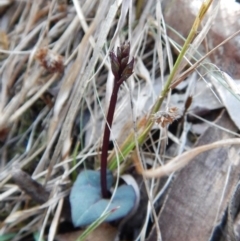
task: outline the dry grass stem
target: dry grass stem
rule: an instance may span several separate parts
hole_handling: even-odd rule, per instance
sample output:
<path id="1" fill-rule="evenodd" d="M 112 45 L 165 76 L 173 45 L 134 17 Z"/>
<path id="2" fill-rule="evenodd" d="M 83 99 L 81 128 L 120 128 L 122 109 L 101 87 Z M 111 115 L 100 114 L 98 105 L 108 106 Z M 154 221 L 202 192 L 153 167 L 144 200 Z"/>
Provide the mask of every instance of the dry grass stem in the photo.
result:
<path id="1" fill-rule="evenodd" d="M 238 97 L 239 91 L 238 84 L 229 76 L 213 65 L 206 62 L 207 58 L 240 32 L 235 33 L 225 40 L 202 57 L 196 58 L 200 44 L 204 41 L 216 17 L 220 2 L 216 1 L 206 20 L 203 20 L 207 10 L 213 1 L 209 0 L 203 1 L 186 43 L 182 48 L 169 37 L 168 21 L 165 22 L 165 5 L 164 1 L 95 0 L 89 1 L 77 0 L 69 1 L 61 0 L 17 1 L 5 0 L 0 3 L 0 190 L 0 224 L 0 235 L 15 233 L 14 241 L 21 241 L 36 234 L 45 240 L 54 240 L 58 234 L 60 225 L 71 218 L 63 215 L 65 211 L 65 200 L 78 173 L 84 168 L 98 169 L 100 165 L 101 147 L 107 107 L 109 103 L 114 81 L 109 55 L 111 51 L 115 52 L 118 46 L 129 41 L 131 46 L 130 59 L 134 59 L 134 70 L 132 75 L 119 89 L 116 107 L 107 150 L 109 167 L 118 178 L 124 172 L 143 174 L 143 186 L 147 193 L 146 210 L 140 240 L 146 240 L 149 220 L 153 214 L 155 224 L 158 225 L 158 217 L 155 208 L 158 201 L 173 179 L 171 174 L 185 167 L 197 155 L 208 150 L 225 146 L 240 144 L 240 139 L 230 139 L 191 149 L 194 144 L 188 137 L 192 132 L 192 123 L 187 118 L 197 118 L 209 125 L 216 125 L 211 121 L 206 120 L 192 106 L 198 94 L 197 90 L 198 82 L 203 80 L 210 85 L 213 81 L 209 76 L 214 71 L 218 73 L 224 87 Z M 160 177 L 171 175 L 160 191 Z M 173 52 L 174 48 L 181 53 L 178 60 Z M 158 227 L 158 237 L 161 241 L 161 231 Z M 188 108 L 183 105 L 191 98 Z M 238 137 L 238 134 L 224 129 Z M 200 23 L 204 24 L 199 32 Z M 210 89 L 215 93 L 213 84 Z M 224 108 L 222 103 L 217 108 Z"/>
<path id="2" fill-rule="evenodd" d="M 219 141 L 210 144 L 197 147 L 189 151 L 187 151 L 180 155 L 174 158 L 166 164 L 160 167 L 147 170 L 143 170 L 142 173 L 145 177 L 150 178 L 158 178 L 170 175 L 171 174 L 184 168 L 187 164 L 193 160 L 193 158 L 202 153 L 212 149 L 221 147 L 229 145 L 236 145 L 240 144 L 240 139 L 238 138 L 234 138 L 236 139 L 231 139 Z"/>

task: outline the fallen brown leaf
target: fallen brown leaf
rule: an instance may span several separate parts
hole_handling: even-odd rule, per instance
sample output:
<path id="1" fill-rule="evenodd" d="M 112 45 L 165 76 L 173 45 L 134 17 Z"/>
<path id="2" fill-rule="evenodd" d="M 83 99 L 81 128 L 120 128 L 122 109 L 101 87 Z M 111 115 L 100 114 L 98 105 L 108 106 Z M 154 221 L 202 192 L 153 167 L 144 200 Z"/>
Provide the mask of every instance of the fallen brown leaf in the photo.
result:
<path id="1" fill-rule="evenodd" d="M 209 240 L 214 229 L 221 219 L 237 183 L 239 179 L 239 175 L 240 161 L 238 153 L 239 148 L 235 146 L 225 148 L 217 148 L 204 153 L 194 158 L 192 162 L 179 173 L 173 182 L 159 216 L 159 224 L 163 241 L 194 241 L 192 240 L 204 241 Z M 208 143 L 212 143 L 217 140 L 225 140 L 234 136 L 215 127 L 210 127 L 200 138 L 198 142 L 197 147 Z M 233 131 L 237 130 L 225 112 L 215 123 Z M 155 241 L 157 236 L 154 228 L 147 241 Z"/>

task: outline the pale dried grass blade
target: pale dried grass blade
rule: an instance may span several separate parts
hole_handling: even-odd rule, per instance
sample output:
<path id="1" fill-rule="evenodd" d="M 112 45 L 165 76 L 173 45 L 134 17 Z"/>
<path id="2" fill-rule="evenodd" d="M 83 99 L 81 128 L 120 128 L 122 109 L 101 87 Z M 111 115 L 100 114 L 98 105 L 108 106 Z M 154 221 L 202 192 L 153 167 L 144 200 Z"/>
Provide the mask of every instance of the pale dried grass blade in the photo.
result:
<path id="1" fill-rule="evenodd" d="M 1 194 L 0 195 L 0 201 L 5 201 L 3 200 L 10 196 L 14 193 L 18 191 L 20 189 L 16 186 L 15 186 L 11 188 Z"/>
<path id="2" fill-rule="evenodd" d="M 112 46 L 116 40 L 118 34 L 120 30 L 123 26 L 125 21 L 126 21 L 126 16 L 130 6 L 131 1 L 127 0 L 123 0 L 118 2 L 118 3 L 120 7 L 121 1 L 122 3 L 121 12 L 115 32 L 110 44 L 110 48 L 112 48 Z"/>
<path id="3" fill-rule="evenodd" d="M 14 122 L 14 121 L 21 116 L 27 109 L 33 105 L 36 100 L 47 90 L 56 79 L 58 75 L 59 74 L 54 74 L 50 80 L 38 90 L 36 94 L 31 98 L 22 106 L 10 117 L 9 122 L 10 123 Z"/>
<path id="4" fill-rule="evenodd" d="M 225 72 L 221 72 L 223 76 L 223 77 L 227 84 L 229 89 L 236 95 L 240 95 L 240 88 L 238 83 L 237 85 L 237 82 L 230 76 Z M 239 84 L 239 81 L 238 82 Z"/>
<path id="5" fill-rule="evenodd" d="M 189 163 L 193 160 L 193 158 L 202 153 L 209 150 L 216 148 L 222 147 L 228 145 L 239 145 L 240 143 L 240 138 L 237 138 L 233 139 L 229 139 L 215 142 L 210 144 L 197 147 L 189 151 L 185 152 L 181 155 L 174 158 L 166 164 L 160 167 L 151 169 L 149 170 L 145 170 L 143 171 L 143 175 L 148 178 L 159 178 L 165 176 L 167 176 L 183 168 Z"/>
<path id="6" fill-rule="evenodd" d="M 110 8 L 106 17 L 102 24 L 101 29 L 99 33 L 97 43 L 93 53 L 93 55 L 86 69 L 85 70 L 80 82 L 76 87 L 76 91 L 74 91 L 73 99 L 69 108 L 68 114 L 64 123 L 62 129 L 59 140 L 55 149 L 51 163 L 55 163 L 58 157 L 61 152 L 61 149 L 63 144 L 63 140 L 66 140 L 70 135 L 72 128 L 73 122 L 77 113 L 79 106 L 80 103 L 84 95 L 84 93 L 88 84 L 90 80 L 91 75 L 96 64 L 100 54 L 100 50 L 106 41 L 107 35 L 111 27 L 113 21 L 117 12 L 118 8 L 117 2 L 114 2 L 110 7 Z M 50 164 L 50 170 L 51 168 L 52 164 L 51 166 Z"/>
<path id="7" fill-rule="evenodd" d="M 63 205 L 64 200 L 62 197 L 58 203 L 57 209 L 54 216 L 53 220 L 51 224 L 48 236 L 48 241 L 53 241 L 57 232 L 57 228 L 60 220 L 60 217 Z"/>
<path id="8" fill-rule="evenodd" d="M 35 207 L 27 210 L 19 211 L 18 211 L 11 214 L 5 219 L 4 223 L 9 224 L 15 223 L 15 225 L 21 221 L 27 219 L 27 218 L 37 214 L 41 212 L 42 212 L 41 207 Z"/>

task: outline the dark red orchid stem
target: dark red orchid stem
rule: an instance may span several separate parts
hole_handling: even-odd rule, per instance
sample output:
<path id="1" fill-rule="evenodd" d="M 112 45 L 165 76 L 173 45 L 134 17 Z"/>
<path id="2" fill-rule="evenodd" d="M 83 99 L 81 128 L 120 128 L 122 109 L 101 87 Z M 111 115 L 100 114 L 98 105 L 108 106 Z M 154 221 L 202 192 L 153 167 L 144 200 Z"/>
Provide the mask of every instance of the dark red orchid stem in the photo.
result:
<path id="1" fill-rule="evenodd" d="M 130 43 L 126 43 L 117 48 L 117 55 L 112 52 L 110 53 L 111 65 L 112 72 L 115 78 L 114 80 L 114 84 L 112 93 L 108 110 L 105 127 L 103 139 L 102 151 L 101 160 L 101 174 L 100 176 L 101 182 L 102 198 L 109 198 L 107 187 L 107 160 L 108 148 L 110 137 L 110 132 L 113 120 L 116 105 L 117 101 L 117 95 L 121 84 L 131 76 L 133 72 L 134 58 L 128 64 L 130 49 Z"/>
<path id="2" fill-rule="evenodd" d="M 107 120 L 105 126 L 103 141 L 102 149 L 101 162 L 101 180 L 102 194 L 103 198 L 108 198 L 107 181 L 107 162 L 108 150 L 110 135 L 110 129 L 112 125 L 115 109 L 117 101 L 117 95 L 120 85 L 119 85 L 115 82 L 112 93 L 111 97 L 108 111 L 107 116 Z"/>

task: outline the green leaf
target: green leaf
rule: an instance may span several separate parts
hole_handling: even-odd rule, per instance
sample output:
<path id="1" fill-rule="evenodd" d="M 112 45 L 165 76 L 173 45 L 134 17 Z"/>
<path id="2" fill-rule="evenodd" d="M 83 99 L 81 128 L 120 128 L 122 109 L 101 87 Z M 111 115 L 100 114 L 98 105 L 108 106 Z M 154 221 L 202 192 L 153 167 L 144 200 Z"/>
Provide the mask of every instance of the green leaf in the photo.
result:
<path id="1" fill-rule="evenodd" d="M 103 199 L 101 194 L 100 177 L 100 171 L 85 170 L 79 174 L 77 179 L 72 188 L 70 195 L 71 212 L 72 216 L 72 221 L 75 227 L 84 226 L 91 224 L 100 218 L 105 211 L 112 213 L 107 217 L 106 217 L 105 221 L 110 222 L 121 218 L 127 215 L 131 211 L 135 204 L 136 199 L 136 195 L 134 190 L 131 185 L 122 185 L 117 189 L 115 194 L 112 198 L 111 203 L 109 199 Z M 109 190 L 112 185 L 113 181 L 113 176 L 109 170 L 107 173 L 107 187 Z"/>

